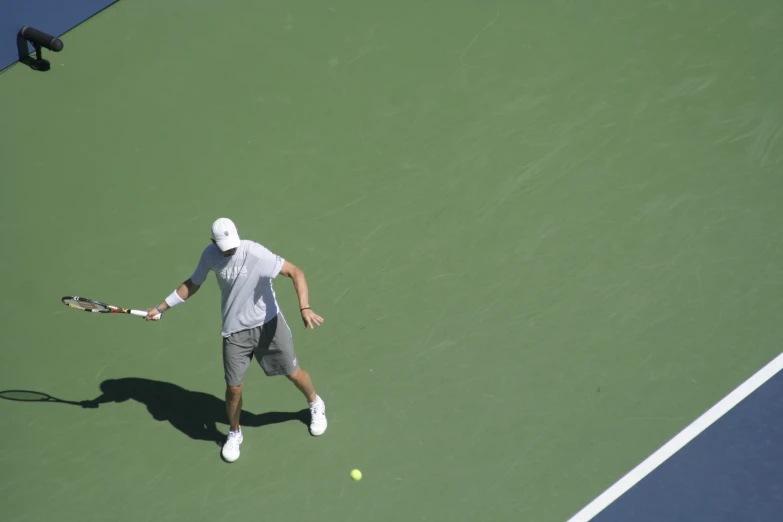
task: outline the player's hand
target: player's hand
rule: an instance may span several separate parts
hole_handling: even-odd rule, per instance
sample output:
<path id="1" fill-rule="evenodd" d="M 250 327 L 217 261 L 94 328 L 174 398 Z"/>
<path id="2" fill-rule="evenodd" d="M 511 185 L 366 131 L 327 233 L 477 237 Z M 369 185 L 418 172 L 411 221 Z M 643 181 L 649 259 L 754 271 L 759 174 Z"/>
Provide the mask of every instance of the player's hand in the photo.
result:
<path id="1" fill-rule="evenodd" d="M 319 326 L 323 323 L 324 319 L 318 315 L 308 308 L 301 311 L 302 318 L 304 323 L 304 327 L 312 329 L 316 326 Z"/>
<path id="2" fill-rule="evenodd" d="M 146 321 L 160 320 L 162 317 L 162 315 L 155 306 L 147 310 L 147 315 L 145 318 Z M 156 316 L 160 315 L 160 317 L 156 317 Z"/>

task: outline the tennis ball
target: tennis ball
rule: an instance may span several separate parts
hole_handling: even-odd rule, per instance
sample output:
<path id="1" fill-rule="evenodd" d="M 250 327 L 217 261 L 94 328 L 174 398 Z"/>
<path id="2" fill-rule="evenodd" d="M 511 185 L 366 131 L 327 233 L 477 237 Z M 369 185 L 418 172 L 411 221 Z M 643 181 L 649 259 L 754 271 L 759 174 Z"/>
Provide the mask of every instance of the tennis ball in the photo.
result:
<path id="1" fill-rule="evenodd" d="M 351 471 L 351 477 L 356 481 L 357 481 L 361 480 L 362 476 L 361 470 L 355 469 Z"/>

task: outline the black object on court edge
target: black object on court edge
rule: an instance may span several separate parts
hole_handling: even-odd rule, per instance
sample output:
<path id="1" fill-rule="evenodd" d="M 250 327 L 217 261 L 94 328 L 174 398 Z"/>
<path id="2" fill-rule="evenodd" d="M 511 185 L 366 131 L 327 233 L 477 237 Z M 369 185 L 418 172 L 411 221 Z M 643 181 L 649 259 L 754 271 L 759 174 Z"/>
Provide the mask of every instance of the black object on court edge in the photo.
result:
<path id="1" fill-rule="evenodd" d="M 63 49 L 64 45 L 61 39 L 29 26 L 23 26 L 17 35 L 17 48 L 19 56 L 19 61 L 29 66 L 34 70 L 43 71 L 49 70 L 51 66 L 48 60 L 43 59 L 41 49 L 42 47 L 50 50 L 54 52 L 59 52 Z M 36 56 L 35 59 L 29 57 L 29 49 L 26 42 L 30 42 L 34 47 Z"/>

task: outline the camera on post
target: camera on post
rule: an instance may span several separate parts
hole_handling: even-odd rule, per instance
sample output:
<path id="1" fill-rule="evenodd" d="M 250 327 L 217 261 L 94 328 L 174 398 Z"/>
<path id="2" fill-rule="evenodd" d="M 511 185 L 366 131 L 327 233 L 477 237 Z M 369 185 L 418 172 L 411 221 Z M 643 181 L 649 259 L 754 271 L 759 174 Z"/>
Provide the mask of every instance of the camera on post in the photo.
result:
<path id="1" fill-rule="evenodd" d="M 19 61 L 28 65 L 34 70 L 45 71 L 50 70 L 50 62 L 42 57 L 42 48 L 48 49 L 54 52 L 60 52 L 63 48 L 63 42 L 58 38 L 37 29 L 27 26 L 22 27 L 17 36 L 17 46 L 19 54 Z M 27 42 L 31 43 L 35 51 L 35 60 L 30 57 Z"/>

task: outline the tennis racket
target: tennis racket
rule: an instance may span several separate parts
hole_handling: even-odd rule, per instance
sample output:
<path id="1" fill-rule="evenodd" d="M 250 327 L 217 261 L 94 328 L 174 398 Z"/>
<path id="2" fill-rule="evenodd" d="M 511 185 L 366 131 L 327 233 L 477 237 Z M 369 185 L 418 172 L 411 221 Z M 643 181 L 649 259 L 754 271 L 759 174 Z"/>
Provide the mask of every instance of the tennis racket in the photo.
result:
<path id="1" fill-rule="evenodd" d="M 147 311 L 122 308 L 84 297 L 74 296 L 67 296 L 62 298 L 62 303 L 71 308 L 84 311 L 96 313 L 112 314 L 116 313 L 127 314 L 143 317 L 147 317 Z M 161 318 L 161 314 L 157 314 L 152 318 L 157 321 Z"/>

